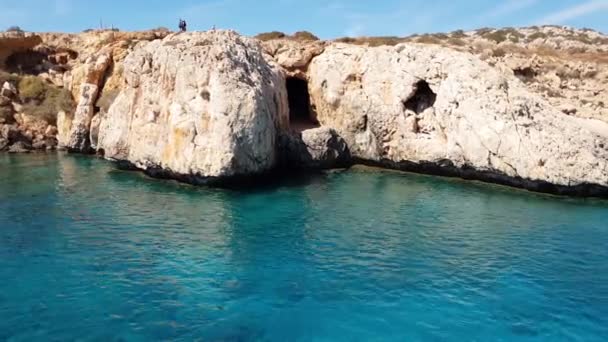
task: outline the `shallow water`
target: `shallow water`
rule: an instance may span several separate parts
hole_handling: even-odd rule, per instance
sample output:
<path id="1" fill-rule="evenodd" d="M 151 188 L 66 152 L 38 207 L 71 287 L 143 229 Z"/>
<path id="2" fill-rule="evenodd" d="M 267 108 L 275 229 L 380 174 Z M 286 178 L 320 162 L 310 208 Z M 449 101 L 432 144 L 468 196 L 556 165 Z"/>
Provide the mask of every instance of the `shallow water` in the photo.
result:
<path id="1" fill-rule="evenodd" d="M 108 162 L 86 157 L 46 155 L 12 156 L 0 154 L 0 341 L 58 341 L 81 340 L 112 341 L 188 340 L 215 341 L 385 341 L 599 341 L 608 339 L 608 202 L 559 198 L 481 184 L 406 174 L 351 171 L 301 179 L 245 191 L 209 189 L 150 179 L 138 173 L 117 171 Z"/>

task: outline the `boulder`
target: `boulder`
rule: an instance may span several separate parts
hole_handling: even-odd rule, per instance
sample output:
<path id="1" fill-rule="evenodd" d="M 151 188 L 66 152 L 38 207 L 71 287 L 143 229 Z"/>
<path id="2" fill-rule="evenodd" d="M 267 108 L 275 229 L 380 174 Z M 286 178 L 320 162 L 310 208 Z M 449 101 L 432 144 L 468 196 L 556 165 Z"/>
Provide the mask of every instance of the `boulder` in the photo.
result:
<path id="1" fill-rule="evenodd" d="M 329 169 L 347 166 L 350 162 L 350 154 L 346 142 L 337 133 L 333 128 L 321 127 L 283 135 L 281 147 L 283 155 L 282 165 L 287 168 L 308 169 Z"/>
<path id="2" fill-rule="evenodd" d="M 282 74 L 276 65 L 267 61 L 259 44 L 232 31 L 213 31 L 173 34 L 163 39 L 140 45 L 124 60 L 123 66 L 125 82 L 118 96 L 100 122 L 97 149 L 109 159 L 128 163 L 153 175 L 183 179 L 195 183 L 205 183 L 237 176 L 245 176 L 266 172 L 275 166 L 277 159 L 277 131 L 286 124 L 288 114 L 287 97 Z"/>
<path id="3" fill-rule="evenodd" d="M 539 96 L 529 92 L 513 74 L 505 75 L 473 55 L 435 46 L 411 44 L 372 48 L 337 44 L 327 47 L 323 53 L 312 60 L 308 72 L 311 101 L 321 125 L 332 127 L 345 139 L 354 158 L 387 167 L 480 179 L 548 192 L 588 195 L 606 194 L 608 185 L 608 124 L 569 116 L 562 113 Z"/>
<path id="4" fill-rule="evenodd" d="M 10 146 L 8 149 L 9 154 L 10 153 L 29 153 L 34 148 L 29 143 L 22 141 L 18 141 Z"/>
<path id="5" fill-rule="evenodd" d="M 15 98 L 18 92 L 15 86 L 11 83 L 7 81 L 5 81 L 0 91 L 0 96 L 2 96 L 6 98 L 11 99 Z"/>

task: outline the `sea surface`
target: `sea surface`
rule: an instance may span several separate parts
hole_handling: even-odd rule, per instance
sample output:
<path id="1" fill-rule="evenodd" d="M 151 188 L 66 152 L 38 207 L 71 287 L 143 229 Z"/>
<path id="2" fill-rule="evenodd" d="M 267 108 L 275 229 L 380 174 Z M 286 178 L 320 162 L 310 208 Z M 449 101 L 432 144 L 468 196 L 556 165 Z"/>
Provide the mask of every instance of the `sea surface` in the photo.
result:
<path id="1" fill-rule="evenodd" d="M 510 341 L 608 341 L 608 202 L 554 197 L 473 182 L 373 170 L 355 170 L 281 180 L 257 188 L 220 190 L 151 179 L 139 173 L 116 170 L 111 163 L 91 157 L 46 154 L 24 155 L 0 154 L 0 341 Z"/>

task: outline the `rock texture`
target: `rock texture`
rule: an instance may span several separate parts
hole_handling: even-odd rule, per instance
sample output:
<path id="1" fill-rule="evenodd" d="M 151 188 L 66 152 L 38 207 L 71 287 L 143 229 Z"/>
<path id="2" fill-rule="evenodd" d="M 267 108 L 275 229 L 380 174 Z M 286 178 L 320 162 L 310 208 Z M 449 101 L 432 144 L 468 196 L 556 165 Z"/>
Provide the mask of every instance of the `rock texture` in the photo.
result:
<path id="1" fill-rule="evenodd" d="M 33 48 L 43 42 L 39 35 L 34 34 L 30 33 L 10 32 L 6 32 L 4 33 L 0 33 L 0 69 L 5 68 L 5 63 L 7 58 L 16 53 L 26 51 Z"/>
<path id="2" fill-rule="evenodd" d="M 98 54 L 85 62 L 84 72 L 85 78 L 81 83 L 77 98 L 78 100 L 77 106 L 70 123 L 65 122 L 71 119 L 63 116 L 59 127 L 69 126 L 69 132 L 66 137 L 66 141 L 60 142 L 71 151 L 82 152 L 88 152 L 92 146 L 89 139 L 91 122 L 96 113 L 95 103 L 105 80 L 106 72 L 111 65 L 112 61 L 111 51 L 102 51 Z"/>
<path id="3" fill-rule="evenodd" d="M 272 169 L 277 161 L 277 130 L 285 124 L 287 113 L 287 98 L 282 75 L 278 67 L 264 59 L 260 45 L 231 31 L 214 31 L 216 32 L 176 34 L 150 43 L 134 51 L 124 62 L 125 84 L 107 114 L 102 117 L 99 130 L 98 148 L 110 159 L 127 162 L 152 174 L 186 179 L 193 182 L 202 183 L 232 176 L 258 174 Z"/>
<path id="4" fill-rule="evenodd" d="M 351 157 L 346 141 L 333 129 L 325 127 L 309 129 L 299 132 L 292 132 L 281 137 L 281 143 L 280 147 L 282 155 L 281 166 L 288 169 L 329 169 L 339 167 L 344 167 L 350 165 Z"/>
<path id="5" fill-rule="evenodd" d="M 328 168 L 360 162 L 399 169 L 472 178 L 553 193 L 608 196 L 608 38 L 599 32 L 561 27 L 536 27 L 520 29 L 489 29 L 407 37 L 347 38 L 332 42 L 318 41 L 310 34 L 267 34 L 261 42 L 228 31 L 176 34 L 164 31 L 133 32 L 95 31 L 78 34 L 0 34 L 0 68 L 36 76 L 57 87 L 69 89 L 78 107 L 73 111 L 65 110 L 57 114 L 57 125 L 45 125 L 23 114 L 23 104 L 15 100 L 15 83 L 3 84 L 0 90 L 0 149 L 17 151 L 51 148 L 56 135 L 59 145 L 75 152 L 98 152 L 109 158 L 141 169 L 150 174 L 201 183 L 263 173 L 279 166 L 291 168 Z M 298 101 L 297 116 L 287 103 L 292 99 Z"/>
<path id="6" fill-rule="evenodd" d="M 536 190 L 593 194 L 605 191 L 602 187 L 608 187 L 608 123 L 570 117 L 560 112 L 540 97 L 529 92 L 522 83 L 513 76 L 505 75 L 474 56 L 435 46 L 405 44 L 392 47 L 367 48 L 345 45 L 337 45 L 326 48 L 324 53 L 313 60 L 308 70 L 312 100 L 317 110 L 317 118 L 322 125 L 335 128 L 346 141 L 353 156 L 361 160 L 376 162 L 386 166 L 412 170 L 464 176 L 510 184 Z"/>

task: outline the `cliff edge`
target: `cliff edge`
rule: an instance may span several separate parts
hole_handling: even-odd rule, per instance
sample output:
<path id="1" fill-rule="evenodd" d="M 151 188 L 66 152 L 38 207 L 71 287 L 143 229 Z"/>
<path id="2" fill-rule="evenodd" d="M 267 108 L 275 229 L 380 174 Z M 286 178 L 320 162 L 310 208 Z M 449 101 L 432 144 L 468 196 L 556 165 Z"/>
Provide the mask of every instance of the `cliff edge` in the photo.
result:
<path id="1" fill-rule="evenodd" d="M 534 29 L 452 33 L 439 37 L 429 35 L 399 39 L 321 41 L 283 37 L 260 40 L 244 37 L 232 31 L 125 34 L 102 44 L 91 38 L 40 35 L 49 57 L 34 69 L 37 77 L 73 94 L 74 107 L 59 112 L 55 130 L 59 145 L 75 152 L 95 152 L 155 176 L 170 177 L 194 183 L 207 183 L 260 174 L 280 168 L 327 168 L 363 163 L 398 169 L 484 180 L 543 192 L 588 196 L 608 196 L 608 119 L 604 109 L 606 93 L 606 37 L 596 32 L 547 27 Z M 32 49 L 15 44 L 20 52 L 43 51 L 40 45 Z"/>

